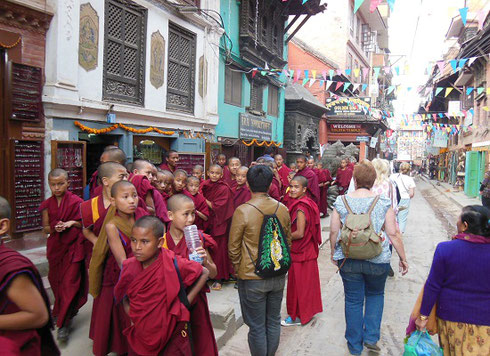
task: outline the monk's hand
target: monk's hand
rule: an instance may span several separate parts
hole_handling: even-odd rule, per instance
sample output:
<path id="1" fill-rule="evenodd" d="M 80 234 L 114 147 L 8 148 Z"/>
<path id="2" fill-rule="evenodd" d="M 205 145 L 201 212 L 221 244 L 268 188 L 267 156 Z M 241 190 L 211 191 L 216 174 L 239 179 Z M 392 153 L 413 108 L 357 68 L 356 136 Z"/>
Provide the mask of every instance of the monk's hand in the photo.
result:
<path id="1" fill-rule="evenodd" d="M 55 227 L 55 231 L 58 232 L 62 232 L 66 229 L 65 224 L 65 223 L 60 221 L 60 223 L 59 221 Z"/>
<path id="2" fill-rule="evenodd" d="M 206 251 L 203 247 L 199 247 L 195 249 L 195 250 L 202 259 L 203 260 L 202 265 L 206 265 L 208 261 L 207 260 L 207 255 Z"/>

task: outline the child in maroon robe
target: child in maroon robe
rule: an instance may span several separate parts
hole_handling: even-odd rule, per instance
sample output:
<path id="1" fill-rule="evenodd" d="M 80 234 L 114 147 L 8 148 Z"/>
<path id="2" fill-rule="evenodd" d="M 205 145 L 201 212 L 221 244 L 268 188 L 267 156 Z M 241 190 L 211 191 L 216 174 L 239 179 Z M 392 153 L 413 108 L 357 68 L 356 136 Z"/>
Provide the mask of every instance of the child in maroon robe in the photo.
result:
<path id="1" fill-rule="evenodd" d="M 320 162 L 318 162 L 315 172 L 316 172 L 319 178 L 320 186 L 320 210 L 321 218 L 327 217 L 329 216 L 328 211 L 328 200 L 327 202 L 328 194 L 328 188 L 332 182 L 332 178 L 328 169 L 323 169 L 323 164 Z"/>
<path id="2" fill-rule="evenodd" d="M 212 255 L 218 270 L 216 280 L 213 284 L 212 289 L 216 290 L 220 290 L 222 285 L 223 280 L 228 280 L 233 272 L 228 255 L 228 238 L 230 225 L 234 210 L 233 193 L 228 185 L 222 180 L 223 170 L 219 165 L 215 164 L 210 166 L 208 173 L 209 179 L 202 183 L 201 188 L 207 204 L 210 209 L 210 216 L 209 221 L 210 233 L 214 238 L 218 246 L 216 250 Z"/>
<path id="3" fill-rule="evenodd" d="M 126 162 L 126 156 L 123 150 L 122 150 L 116 146 L 110 145 L 104 148 L 104 151 L 100 157 L 100 163 L 102 164 L 108 162 L 115 162 L 125 166 Z M 99 179 L 98 169 L 92 175 L 88 183 L 89 187 L 89 197 L 93 198 L 99 195 L 102 191 L 102 185 Z"/>
<path id="4" fill-rule="evenodd" d="M 317 177 L 315 173 L 312 169 L 307 166 L 307 160 L 306 156 L 302 155 L 297 157 L 296 161 L 297 171 L 295 176 L 302 176 L 308 179 L 308 187 L 307 191 L 310 198 L 319 206 L 320 200 L 320 190 Z"/>
<path id="5" fill-rule="evenodd" d="M 187 181 L 187 190 L 194 203 L 195 209 L 195 223 L 199 230 L 206 230 L 209 217 L 209 208 L 204 197 L 202 193 L 199 192 L 200 186 L 199 179 L 193 176 L 190 176 Z"/>
<path id="6" fill-rule="evenodd" d="M 281 188 L 281 196 L 283 196 L 286 194 L 286 190 L 289 186 L 289 181 L 288 177 L 290 172 L 291 172 L 291 169 L 287 167 L 284 163 L 284 159 L 283 159 L 282 155 L 278 154 L 274 156 L 278 174 L 280 178 L 282 190 Z"/>
<path id="7" fill-rule="evenodd" d="M 188 175 L 186 171 L 181 169 L 177 169 L 174 173 L 174 179 L 172 187 L 172 195 L 179 194 L 186 194 L 187 181 Z"/>
<path id="8" fill-rule="evenodd" d="M 233 191 L 236 186 L 236 175 L 237 171 L 241 166 L 241 161 L 237 157 L 233 157 L 228 160 L 228 166 L 225 167 L 226 169 L 229 173 L 229 175 L 223 177 L 223 181 L 225 181 Z"/>
<path id="9" fill-rule="evenodd" d="M 57 319 L 58 333 L 57 337 L 60 342 L 67 342 L 70 330 L 68 326 L 70 321 L 87 301 L 88 286 L 87 282 L 88 276 L 84 261 L 84 238 L 82 233 L 81 224 L 80 204 L 84 203 L 82 199 L 68 190 L 69 183 L 68 174 L 65 170 L 57 168 L 51 171 L 48 176 L 48 181 L 52 196 L 41 204 L 39 209 L 42 215 L 43 231 L 49 235 L 47 242 L 46 251 L 49 267 L 48 279 L 55 298 L 53 310 L 53 316 Z"/>
<path id="10" fill-rule="evenodd" d="M 202 165 L 195 165 L 193 168 L 192 172 L 192 176 L 193 176 L 200 180 L 199 181 L 200 185 L 203 182 L 204 168 Z"/>
<path id="11" fill-rule="evenodd" d="M 158 167 L 162 170 L 166 170 L 171 172 L 172 173 L 177 169 L 177 165 L 179 160 L 179 155 L 177 151 L 173 150 L 170 150 L 166 152 L 164 158 L 164 162 Z"/>
<path id="12" fill-rule="evenodd" d="M 172 221 L 169 231 L 165 235 L 165 239 L 164 246 L 173 251 L 177 255 L 189 260 L 189 251 L 184 236 L 184 227 L 192 225 L 193 221 L 192 212 L 195 211 L 195 206 L 192 200 L 182 194 L 178 194 L 169 199 L 169 214 Z M 191 316 L 190 321 L 194 346 L 194 350 L 199 350 L 198 355 L 211 356 L 218 355 L 218 351 L 215 339 L 213 328 L 210 317 L 206 293 L 210 292 L 206 284 L 197 297 L 196 301 L 191 310 Z M 203 260 L 202 265 L 209 270 L 209 278 L 215 278 L 217 271 L 216 266 L 211 257 L 209 251 L 214 250 L 217 246 L 215 241 L 209 236 L 199 231 L 203 248 L 202 247 L 195 250 Z"/>
<path id="13" fill-rule="evenodd" d="M 250 200 L 251 198 L 251 194 L 250 190 L 247 185 L 247 180 L 246 175 L 247 177 L 248 167 L 243 166 L 238 169 L 236 176 L 236 182 L 237 184 L 233 192 L 234 194 L 234 209 Z"/>
<path id="14" fill-rule="evenodd" d="M 131 256 L 130 238 L 132 226 L 137 219 L 148 214 L 144 209 L 138 207 L 139 198 L 136 189 L 133 184 L 127 181 L 118 181 L 111 187 L 111 207 L 106 217 L 102 231 L 94 248 L 90 269 L 90 292 L 94 297 L 90 334 L 93 341 L 93 351 L 95 355 L 105 355 L 112 351 L 121 354 L 128 353 L 127 341 L 123 336 L 123 330 L 130 325 L 129 319 L 125 313 L 122 305 L 115 304 L 113 294 L 115 286 L 119 277 L 122 262 Z"/>
<path id="15" fill-rule="evenodd" d="M 152 215 L 156 215 L 156 209 L 155 202 L 153 197 L 153 193 L 154 187 L 152 186 L 153 178 L 153 166 L 150 162 L 146 160 L 138 159 L 132 165 L 132 172 L 129 177 L 129 181 L 135 186 L 137 191 L 140 198 L 144 203 L 146 210 Z M 166 214 L 166 207 L 160 207 L 160 209 L 164 209 Z M 141 203 L 139 207 L 143 207 Z"/>
<path id="16" fill-rule="evenodd" d="M 222 177 L 223 175 L 222 180 L 229 184 L 229 183 L 231 179 L 231 174 L 229 168 L 226 164 L 227 160 L 226 155 L 222 153 L 217 156 L 217 161 L 216 163 L 222 168 L 223 172 Z"/>
<path id="17" fill-rule="evenodd" d="M 49 299 L 43 287 L 43 283 L 38 271 L 29 259 L 17 252 L 4 246 L 2 240 L 9 231 L 11 212 L 8 201 L 0 196 L 0 354 L 10 356 L 56 356 L 60 353 L 53 339 L 51 332 L 53 325 L 50 315 L 50 304 Z"/>
<path id="18" fill-rule="evenodd" d="M 155 187 L 162 196 L 165 202 L 170 198 L 173 187 L 174 176 L 173 175 L 170 171 L 158 171 L 157 174 L 157 178 L 156 182 L 153 183 Z"/>
<path id="19" fill-rule="evenodd" d="M 291 181 L 289 194 L 288 207 L 291 219 L 292 242 L 291 251 L 292 265 L 288 272 L 287 294 L 286 303 L 289 317 L 280 323 L 284 326 L 303 325 L 309 322 L 315 314 L 322 312 L 322 303 L 319 273 L 317 260 L 321 243 L 321 228 L 318 208 L 315 202 L 306 195 L 308 182 L 306 178 L 297 175 Z"/>
<path id="20" fill-rule="evenodd" d="M 128 173 L 125 167 L 115 162 L 107 162 L 100 165 L 98 170 L 103 189 L 100 195 L 82 203 L 80 207 L 83 228 L 82 232 L 86 240 L 84 241 L 85 257 L 85 264 L 88 269 L 90 263 L 93 245 L 95 245 L 97 238 L 100 233 L 103 223 L 111 202 L 110 190 L 113 184 L 120 180 L 127 179 Z"/>
<path id="21" fill-rule="evenodd" d="M 161 355 L 165 356 L 184 355 L 192 355 L 192 348 L 189 338 L 188 322 L 191 314 L 187 308 L 199 295 L 207 280 L 209 273 L 207 269 L 196 262 L 184 259 L 168 249 L 162 248 L 163 244 L 164 225 L 155 217 L 147 216 L 138 220 L 133 227 L 131 237 L 131 246 L 134 256 L 124 261 L 121 275 L 114 291 L 114 295 L 117 302 L 121 301 L 131 321 L 130 325 L 124 330 L 124 334 L 129 344 L 130 355 Z M 192 286 L 186 293 L 184 288 Z M 194 350 L 200 355 L 202 350 Z M 183 296 L 180 290 L 184 290 Z"/>
<path id="22" fill-rule="evenodd" d="M 337 174 L 336 176 L 335 183 L 338 187 L 339 191 L 339 194 L 342 195 L 346 192 L 349 186 L 351 179 L 352 179 L 353 171 L 349 166 L 348 161 L 347 159 L 342 159 L 341 162 L 340 166 L 337 170 Z"/>

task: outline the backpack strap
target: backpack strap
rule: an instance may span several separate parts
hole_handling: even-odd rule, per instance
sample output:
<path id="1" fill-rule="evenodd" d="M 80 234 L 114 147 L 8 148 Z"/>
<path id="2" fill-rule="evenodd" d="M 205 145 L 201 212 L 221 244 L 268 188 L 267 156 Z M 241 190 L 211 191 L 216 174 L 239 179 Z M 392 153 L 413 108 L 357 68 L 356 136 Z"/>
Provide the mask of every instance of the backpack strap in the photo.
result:
<path id="1" fill-rule="evenodd" d="M 174 266 L 178 276 L 180 287 L 179 294 L 179 299 L 185 307 L 189 310 L 191 310 L 191 306 L 187 297 L 187 294 L 181 276 L 178 266 L 177 260 L 175 256 L 174 255 L 173 263 L 174 261 Z"/>
<path id="2" fill-rule="evenodd" d="M 368 212 L 366 213 L 370 216 L 376 205 L 380 198 L 380 195 L 377 195 L 374 199 L 370 206 Z"/>
<path id="3" fill-rule="evenodd" d="M 354 214 L 349 205 L 347 202 L 347 200 L 345 196 L 346 195 L 341 195 L 341 198 L 343 202 L 345 207 L 347 210 L 349 214 Z"/>
<path id="4" fill-rule="evenodd" d="M 249 205 L 253 207 L 258 211 L 264 216 L 266 215 L 258 208 L 254 205 L 250 203 L 246 202 L 247 203 L 243 203 Z M 276 210 L 277 212 L 277 209 Z"/>

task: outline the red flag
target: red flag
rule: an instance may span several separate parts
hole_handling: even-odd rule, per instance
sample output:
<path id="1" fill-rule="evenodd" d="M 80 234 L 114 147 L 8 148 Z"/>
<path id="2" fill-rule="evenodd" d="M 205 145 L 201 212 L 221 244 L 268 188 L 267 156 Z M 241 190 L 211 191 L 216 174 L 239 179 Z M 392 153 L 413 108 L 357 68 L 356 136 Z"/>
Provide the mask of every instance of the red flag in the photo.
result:
<path id="1" fill-rule="evenodd" d="M 337 82 L 335 90 L 336 91 L 345 83 L 343 82 L 339 82 L 341 81 Z"/>

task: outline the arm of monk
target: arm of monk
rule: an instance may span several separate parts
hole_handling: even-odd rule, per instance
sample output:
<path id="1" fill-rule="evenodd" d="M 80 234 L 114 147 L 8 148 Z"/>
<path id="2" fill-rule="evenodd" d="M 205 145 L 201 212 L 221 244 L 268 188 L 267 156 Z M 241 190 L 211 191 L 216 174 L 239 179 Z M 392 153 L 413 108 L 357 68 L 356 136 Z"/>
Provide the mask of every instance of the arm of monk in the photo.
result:
<path id="1" fill-rule="evenodd" d="M 196 282 L 187 293 L 187 297 L 190 304 L 192 304 L 194 300 L 197 295 L 202 289 L 206 283 L 209 277 L 209 271 L 207 268 L 203 267 L 202 273 L 198 280 Z"/>
<path id="2" fill-rule="evenodd" d="M 50 234 L 52 233 L 49 221 L 48 209 L 44 209 L 43 211 L 42 209 L 42 220 L 43 232 L 46 234 Z"/>
<path id="3" fill-rule="evenodd" d="M 85 238 L 90 241 L 94 246 L 97 240 L 97 237 L 90 228 L 83 228 L 82 232 Z"/>
<path id="4" fill-rule="evenodd" d="M 115 225 L 111 222 L 106 224 L 106 230 L 108 241 L 109 246 L 120 268 L 122 267 L 122 263 L 127 259 L 126 253 L 120 239 L 119 235 L 119 231 Z"/>
<path id="5" fill-rule="evenodd" d="M 292 232 L 291 234 L 292 240 L 295 240 L 302 239 L 304 236 L 306 225 L 306 220 L 305 215 L 303 211 L 299 210 L 297 213 L 297 217 L 296 224 L 297 228 L 296 231 Z"/>
<path id="6" fill-rule="evenodd" d="M 235 271 L 238 271 L 242 256 L 241 255 L 243 236 L 246 224 L 246 216 L 239 207 L 236 210 L 233 216 L 229 234 L 228 251 L 229 257 Z"/>

